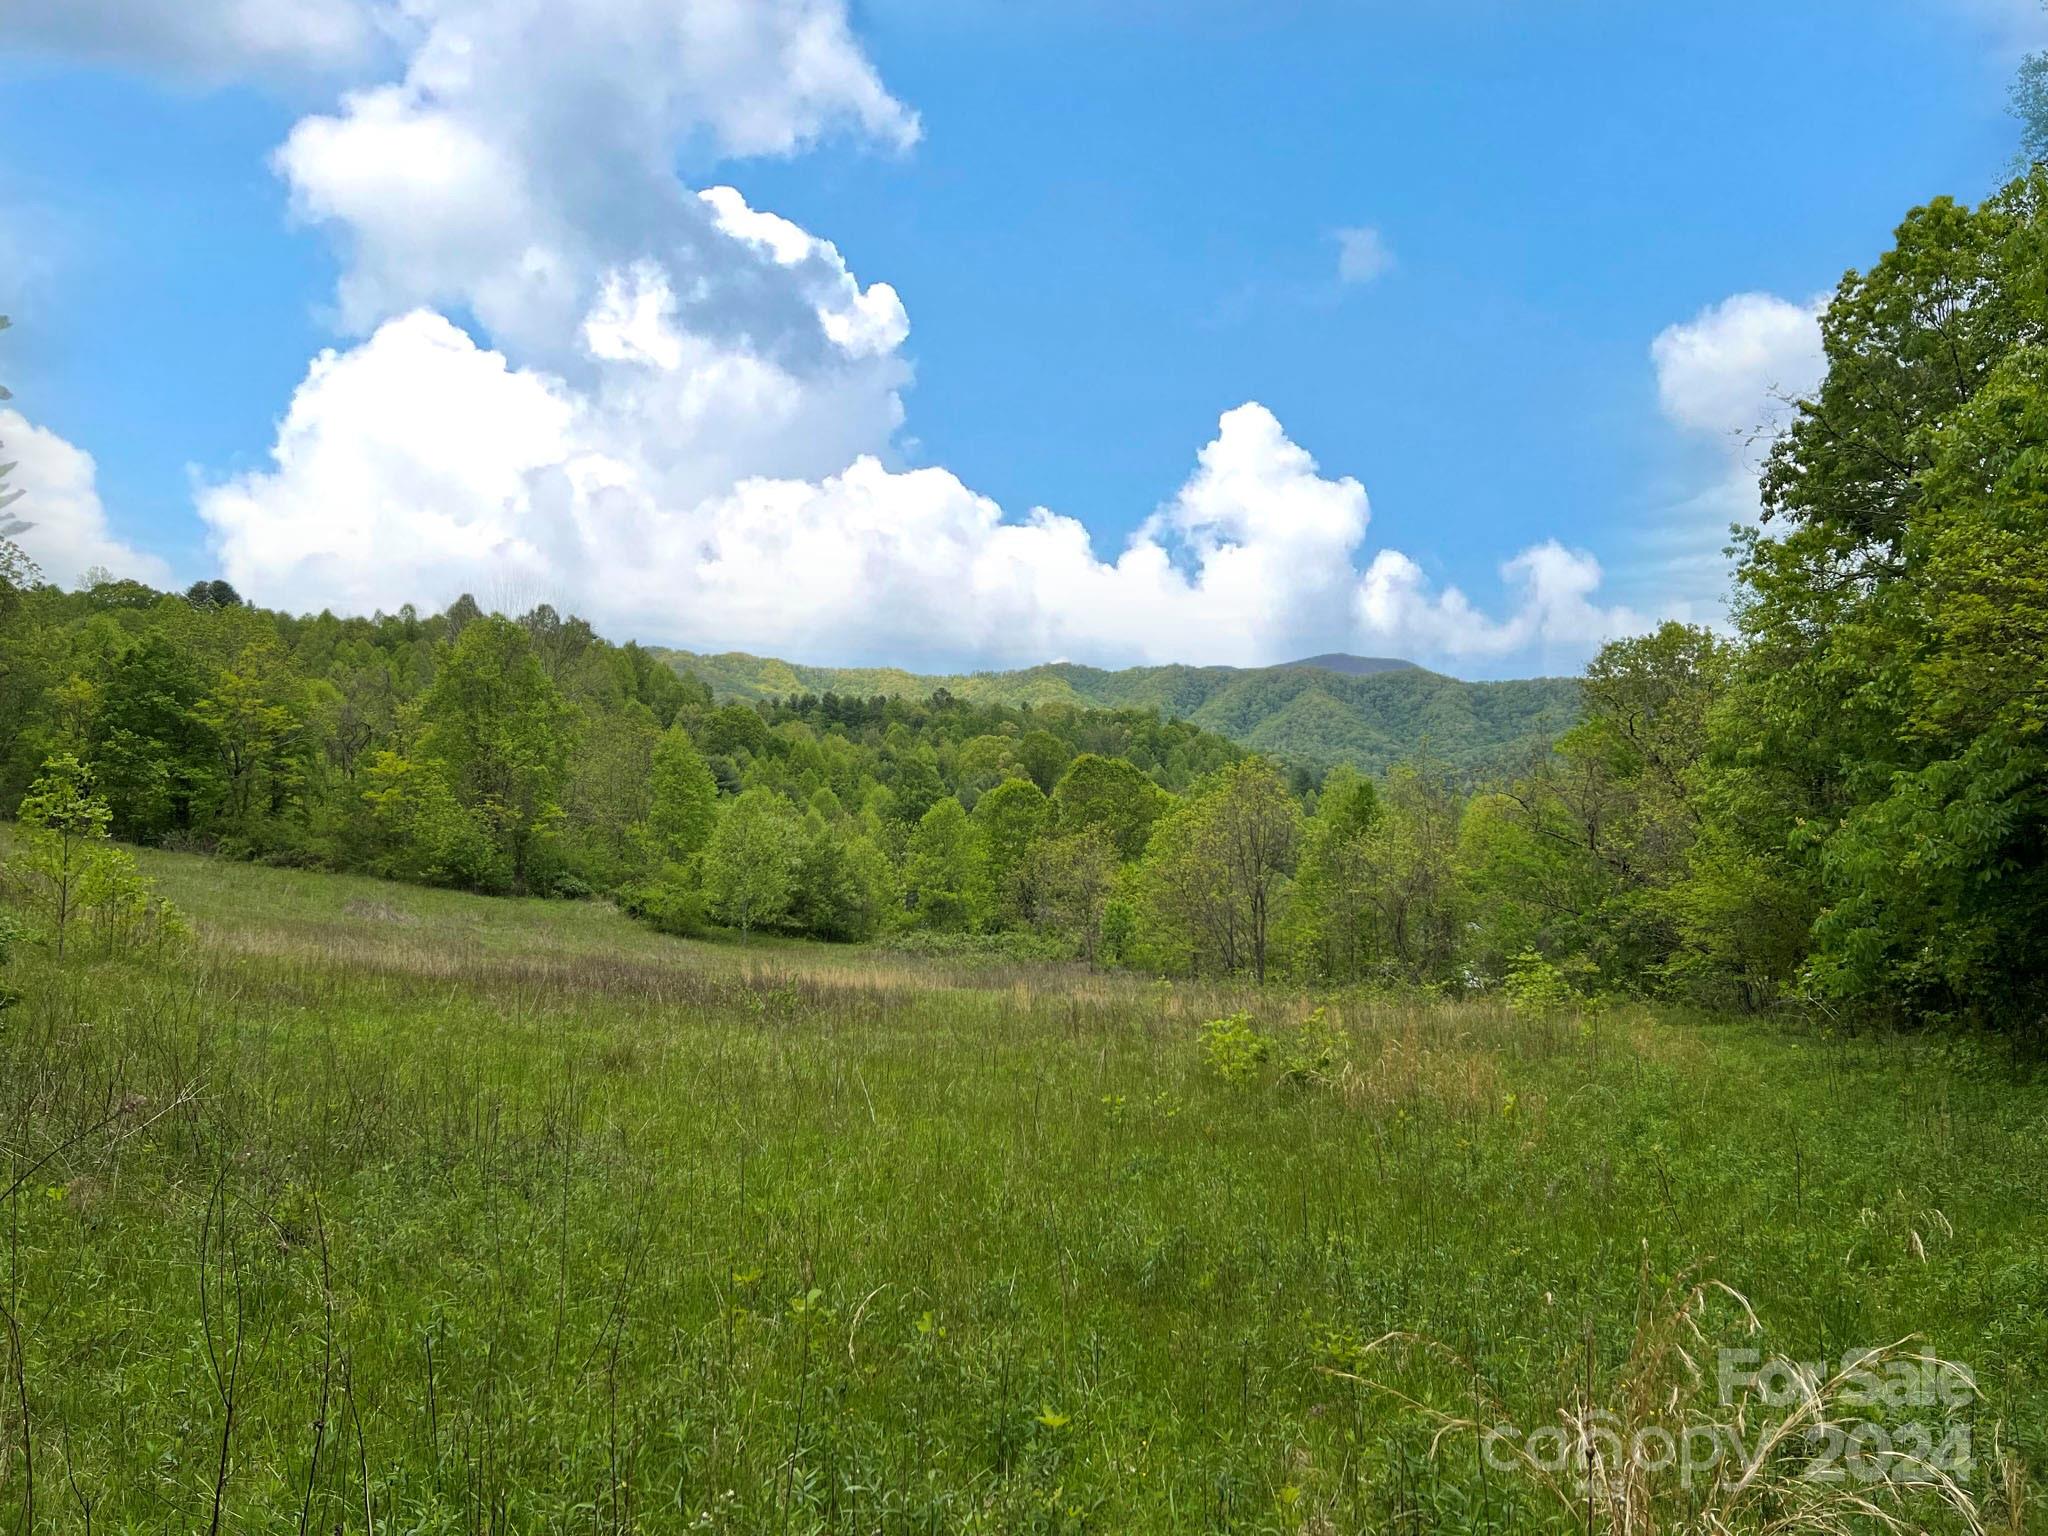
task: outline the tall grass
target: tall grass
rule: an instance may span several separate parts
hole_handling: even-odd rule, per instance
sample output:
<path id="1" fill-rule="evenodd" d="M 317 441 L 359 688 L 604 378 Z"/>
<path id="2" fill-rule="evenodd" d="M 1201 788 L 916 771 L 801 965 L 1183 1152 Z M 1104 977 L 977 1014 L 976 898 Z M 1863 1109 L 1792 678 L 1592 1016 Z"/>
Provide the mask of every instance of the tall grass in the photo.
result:
<path id="1" fill-rule="evenodd" d="M 496 901 L 160 855 L 145 867 L 194 919 L 192 946 L 167 961 L 23 962 L 23 1002 L 0 1020 L 0 1148 L 8 1247 L 0 1390 L 0 1525 L 14 1530 L 739 1531 L 1581 1530 L 1585 1511 L 1437 1446 L 1428 1415 L 1340 1380 L 1366 1343 L 1398 1329 L 1445 1343 L 1521 1423 L 1542 1423 L 1587 1371 L 1624 1372 L 1640 1326 L 1643 1273 L 1669 1280 L 1706 1256 L 1795 1359 L 1916 1335 L 1976 1373 L 1982 1519 L 2023 1529 L 2048 1427 L 2042 1381 L 2048 1354 L 2048 1093 L 1965 1050 L 1639 1014 L 1529 1020 L 1499 1008 L 1330 999 L 1344 1060 L 1312 1081 L 1226 1083 L 1205 1065 L 1198 1026 L 1240 1008 L 1283 1041 L 1318 1000 L 1025 966 L 805 946 L 692 944 L 659 938 L 596 906 Z"/>

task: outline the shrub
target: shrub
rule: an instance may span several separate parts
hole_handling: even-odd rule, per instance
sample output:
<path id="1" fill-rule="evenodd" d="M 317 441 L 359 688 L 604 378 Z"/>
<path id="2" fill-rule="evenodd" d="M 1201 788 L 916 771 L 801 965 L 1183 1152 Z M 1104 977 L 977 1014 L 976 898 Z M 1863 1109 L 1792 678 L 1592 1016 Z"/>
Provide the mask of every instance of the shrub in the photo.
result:
<path id="1" fill-rule="evenodd" d="M 1227 1083 L 1241 1085 L 1255 1080 L 1270 1054 L 1270 1041 L 1258 1031 L 1247 1012 L 1238 1012 L 1201 1025 L 1202 1048 L 1210 1070 Z"/>
<path id="2" fill-rule="evenodd" d="M 703 892 L 679 872 L 673 870 L 663 876 L 637 883 L 621 893 L 620 904 L 625 911 L 660 932 L 675 936 L 690 936 L 702 933 L 706 925 L 706 902 Z"/>
<path id="3" fill-rule="evenodd" d="M 109 841 L 110 814 L 106 800 L 94 792 L 93 773 L 67 754 L 50 759 L 20 806 L 23 848 L 11 871 L 31 911 L 38 916 L 61 961 L 75 927 L 88 927 L 106 952 L 149 946 L 183 937 L 187 928 L 174 906 L 156 896 L 136 865 L 132 854 Z"/>
<path id="4" fill-rule="evenodd" d="M 1304 1020 L 1288 1043 L 1281 1065 L 1282 1080 L 1300 1085 L 1327 1084 L 1343 1066 L 1348 1055 L 1349 1039 L 1341 1027 L 1329 1017 L 1326 1008 L 1319 1006 Z"/>
<path id="5" fill-rule="evenodd" d="M 1532 948 L 1524 950 L 1511 961 L 1503 984 L 1511 1009 L 1517 1013 L 1535 1017 L 1541 1017 L 1563 1011 L 1576 1003 L 1577 996 L 1564 970 Z"/>

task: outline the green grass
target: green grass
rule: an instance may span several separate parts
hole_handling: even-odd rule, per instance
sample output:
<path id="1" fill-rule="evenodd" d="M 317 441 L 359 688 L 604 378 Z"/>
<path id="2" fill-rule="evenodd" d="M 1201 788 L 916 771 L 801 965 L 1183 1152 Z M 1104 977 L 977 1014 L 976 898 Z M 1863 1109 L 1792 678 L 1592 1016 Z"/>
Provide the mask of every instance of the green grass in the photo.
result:
<path id="1" fill-rule="evenodd" d="M 1240 1005 L 1283 1042 L 1311 1000 L 818 946 L 695 944 L 660 938 L 595 905 L 503 901 L 148 854 L 143 866 L 194 920 L 195 940 L 178 956 L 16 965 L 24 1002 L 0 1018 L 0 1138 L 16 1179 L 45 1156 L 9 1203 L 8 1308 L 20 1331 L 0 1406 L 0 1528 L 43 1530 L 206 1529 L 328 1531 L 1411 1531 L 1582 1528 L 1527 1485 L 1501 1475 L 1405 1405 L 1343 1379 L 1380 1332 L 1415 1329 L 1469 1357 L 1521 1423 L 1542 1424 L 1583 1378 L 1617 1373 L 1644 1321 L 1645 1294 L 1697 1262 L 1750 1298 L 1773 1350 L 1818 1357 L 1912 1333 L 1977 1373 L 1978 1493 L 2006 1521 L 1992 1447 L 2037 1468 L 2048 1452 L 2048 1090 L 1969 1048 L 1635 1013 L 1530 1021 L 1496 1008 L 1336 1001 L 1350 1062 L 1332 1085 L 1226 1084 L 1205 1066 L 1198 1024 Z M 1415 1367 L 1388 1378 L 1443 1399 L 1444 1384 Z"/>

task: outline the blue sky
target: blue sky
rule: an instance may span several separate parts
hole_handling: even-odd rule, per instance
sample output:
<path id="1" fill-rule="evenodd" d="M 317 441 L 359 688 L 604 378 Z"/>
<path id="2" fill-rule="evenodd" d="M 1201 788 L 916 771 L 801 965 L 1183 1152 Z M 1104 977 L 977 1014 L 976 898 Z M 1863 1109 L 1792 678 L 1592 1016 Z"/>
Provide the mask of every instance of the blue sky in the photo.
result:
<path id="1" fill-rule="evenodd" d="M 23 459 L 51 576 L 85 554 L 165 580 L 225 573 L 281 607 L 435 605 L 462 589 L 584 608 L 616 634 L 833 661 L 1280 660 L 1296 647 L 1397 650 L 1471 676 L 1574 667 L 1598 640 L 1665 615 L 1713 617 L 1724 524 L 1745 511 L 1744 466 L 1728 438 L 1813 367 L 1806 306 L 1850 266 L 1868 263 L 1909 205 L 1993 187 L 2016 141 L 2004 85 L 2036 22 L 2023 0 L 1673 6 L 1614 3 L 930 3 L 926 0 L 599 0 L 583 14 L 618 50 L 564 60 L 558 6 L 524 0 L 483 21 L 461 0 L 427 0 L 395 35 L 374 0 L 314 0 L 342 41 L 316 46 L 247 22 L 274 0 L 193 0 L 232 16 L 203 38 L 134 22 L 132 0 L 30 0 L 0 27 L 0 301 L 18 320 L 0 355 L 33 439 Z M 396 154 L 343 95 L 383 89 L 407 131 L 449 122 L 489 149 L 489 182 L 386 186 Z M 744 220 L 707 229 L 694 191 L 720 185 L 837 249 L 786 261 Z M 657 11 L 727 13 L 764 36 L 713 70 Z M 893 289 L 909 329 L 823 344 L 848 285 Z M 542 238 L 470 239 L 509 175 Z M 591 351 L 604 293 L 670 338 Z M 282 468 L 278 427 L 323 347 L 341 354 L 330 397 L 303 394 Z M 1389 259 L 1364 281 L 1340 275 L 1340 230 L 1370 230 Z M 512 247 L 574 296 L 505 295 Z M 410 196 L 449 222 L 429 245 L 379 212 Z M 434 373 L 417 442 L 384 402 Z M 1085 527 L 1093 552 L 1077 557 L 1068 526 L 1011 539 L 1041 505 Z M 451 88 L 430 73 L 450 40 L 486 65 Z M 831 47 L 824 85 L 793 42 L 824 17 Z M 340 127 L 291 164 L 277 152 L 309 118 Z M 551 450 L 497 440 L 482 423 L 517 422 Z M 1734 295 L 1772 295 L 1780 308 L 1717 312 Z M 611 86 L 649 108 L 608 115 Z M 474 385 L 474 415 L 436 415 Z"/>

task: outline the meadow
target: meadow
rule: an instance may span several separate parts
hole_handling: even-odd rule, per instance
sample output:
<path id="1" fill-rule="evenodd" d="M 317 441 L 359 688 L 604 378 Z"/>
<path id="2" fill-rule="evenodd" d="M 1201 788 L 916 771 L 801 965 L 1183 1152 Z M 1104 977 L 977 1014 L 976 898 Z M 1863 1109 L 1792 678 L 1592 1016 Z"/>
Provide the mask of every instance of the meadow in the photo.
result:
<path id="1" fill-rule="evenodd" d="M 7 1190 L 6 1385 L 0 1396 L 0 1527 L 13 1531 L 1536 1531 L 1610 1528 L 1612 1513 L 1501 1465 L 1442 1415 L 1541 1427 L 1593 1401 L 1653 1416 L 1714 1412 L 1714 1345 L 1817 1361 L 1902 1340 L 1969 1368 L 1970 1511 L 1923 1498 L 1910 1515 L 1933 1529 L 2028 1529 L 2045 1508 L 2027 1473 L 2048 1461 L 2048 1084 L 2000 1050 L 1942 1037 L 1859 1034 L 1793 1021 L 1314 995 L 776 941 L 700 943 L 658 936 L 597 903 L 516 901 L 144 852 L 142 868 L 190 917 L 192 938 L 165 954 L 17 962 L 18 1006 L 0 1015 L 0 1132 Z M 1710 1492 L 1669 1488 L 1644 1505 L 1643 1531 L 1717 1518 Z M 1201 1026 L 1242 1010 L 1270 1049 L 1235 1073 Z M 1762 1484 L 1729 1523 L 1759 1531 L 1799 1508 L 1797 1493 Z M 1657 1403 L 1681 1338 L 1709 1379 Z"/>

